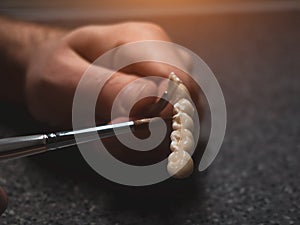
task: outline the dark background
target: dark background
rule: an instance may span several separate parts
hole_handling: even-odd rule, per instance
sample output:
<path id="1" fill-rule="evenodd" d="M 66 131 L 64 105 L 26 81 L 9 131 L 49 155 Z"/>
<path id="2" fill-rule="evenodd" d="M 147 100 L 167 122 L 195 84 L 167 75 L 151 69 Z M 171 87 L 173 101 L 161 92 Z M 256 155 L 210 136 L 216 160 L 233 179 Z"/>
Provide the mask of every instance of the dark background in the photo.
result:
<path id="1" fill-rule="evenodd" d="M 175 42 L 187 47 L 199 55 L 210 67 L 216 76 L 223 90 L 227 105 L 228 117 L 227 133 L 221 150 L 211 167 L 204 173 L 195 172 L 190 180 L 171 180 L 154 186 L 139 188 L 127 187 L 111 183 L 94 173 L 85 163 L 76 149 L 70 149 L 60 152 L 10 161 L 0 162 L 0 183 L 6 190 L 9 197 L 9 207 L 0 218 L 0 224 L 164 224 L 300 224 L 300 163 L 300 42 L 300 13 L 294 9 L 272 12 L 222 13 L 212 14 L 165 16 L 158 16 L 146 19 L 163 25 Z M 46 128 L 34 122 L 20 109 L 1 103 L 0 107 L 0 137 L 5 137 L 36 132 Z M 75 26 L 74 22 L 66 21 L 65 26 Z M 77 24 L 83 24 L 91 21 L 81 21 Z"/>

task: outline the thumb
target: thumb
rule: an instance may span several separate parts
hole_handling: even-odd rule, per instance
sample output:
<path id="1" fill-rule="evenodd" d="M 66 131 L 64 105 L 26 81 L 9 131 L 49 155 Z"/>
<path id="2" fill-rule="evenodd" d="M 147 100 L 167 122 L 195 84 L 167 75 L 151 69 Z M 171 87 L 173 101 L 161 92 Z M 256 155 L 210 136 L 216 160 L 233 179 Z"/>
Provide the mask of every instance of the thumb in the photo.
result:
<path id="1" fill-rule="evenodd" d="M 99 96 L 96 108 L 97 115 L 96 114 L 96 119 L 98 119 L 97 116 L 100 116 L 108 121 L 113 120 L 119 117 L 127 117 L 129 116 L 134 118 L 143 117 L 149 107 L 155 103 L 157 94 L 158 88 L 155 82 L 149 79 L 135 75 L 126 74 L 121 72 L 116 72 L 105 84 Z"/>
<path id="2" fill-rule="evenodd" d="M 5 192 L 1 186 L 0 189 L 0 215 L 4 212 L 6 208 L 8 203 L 7 198 L 7 196 Z"/>

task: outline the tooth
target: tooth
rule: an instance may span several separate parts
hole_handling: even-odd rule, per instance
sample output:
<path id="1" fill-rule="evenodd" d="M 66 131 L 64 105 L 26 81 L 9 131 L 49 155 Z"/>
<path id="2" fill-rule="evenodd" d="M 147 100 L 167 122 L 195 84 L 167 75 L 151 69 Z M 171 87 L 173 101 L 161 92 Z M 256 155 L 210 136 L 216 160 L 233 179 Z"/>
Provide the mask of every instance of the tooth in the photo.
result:
<path id="1" fill-rule="evenodd" d="M 194 144 L 195 146 L 193 134 L 188 130 L 186 129 L 180 129 L 178 130 L 174 130 L 171 134 L 171 142 L 170 147 L 171 151 L 173 151 L 182 150 L 187 152 L 190 154 L 192 154 L 194 150 Z"/>
<path id="2" fill-rule="evenodd" d="M 172 127 L 174 130 L 183 129 L 187 129 L 191 131 L 195 130 L 194 129 L 194 126 L 192 118 L 186 113 L 182 112 L 179 112 L 173 116 L 173 120 Z"/>
<path id="3" fill-rule="evenodd" d="M 193 135 L 191 131 L 187 129 L 182 129 L 178 130 L 174 130 L 171 134 L 171 138 L 177 139 L 175 138 L 179 137 L 182 139 L 187 138 L 193 139 Z"/>
<path id="4" fill-rule="evenodd" d="M 178 142 L 174 141 L 172 141 L 170 145 L 170 148 L 172 152 L 179 151 L 180 150 L 180 146 L 179 146 Z"/>
<path id="5" fill-rule="evenodd" d="M 178 142 L 176 141 L 172 141 L 170 145 L 170 148 L 172 152 L 181 150 L 184 151 L 189 152 L 187 153 L 192 154 L 194 150 L 194 141 L 192 139 L 186 138 L 183 140 Z"/>
<path id="6" fill-rule="evenodd" d="M 192 103 L 190 94 L 186 86 L 182 84 L 181 80 L 174 73 L 170 73 L 170 80 L 174 81 L 177 86 L 176 91 L 172 95 L 172 99 L 175 103 L 173 113 L 174 114 L 172 124 L 173 131 L 170 136 L 171 140 L 170 148 L 172 152 L 168 158 L 168 162 L 167 169 L 170 175 L 176 178 L 184 178 L 190 176 L 193 171 L 193 161 L 190 154 L 192 154 L 195 146 L 194 138 L 192 133 L 194 129 L 193 117 L 195 110 Z"/>
<path id="7" fill-rule="evenodd" d="M 191 118 L 194 114 L 195 109 L 194 108 L 192 104 L 188 99 L 184 98 L 181 99 L 177 102 L 174 104 L 174 114 L 178 113 L 179 112 L 184 112 L 191 116 Z"/>
<path id="8" fill-rule="evenodd" d="M 172 176 L 176 178 L 183 178 L 187 177 L 191 175 L 193 171 L 193 161 L 191 157 L 187 152 L 183 151 L 175 151 L 170 154 L 168 158 L 168 163 L 167 167 L 168 173 Z"/>
<path id="9" fill-rule="evenodd" d="M 172 152 L 176 151 L 180 151 L 180 150 L 188 152 L 190 154 L 192 154 L 194 150 L 194 145 L 193 141 L 189 141 L 191 140 L 183 142 L 179 141 L 181 142 L 172 141 L 170 145 L 170 148 Z"/>
<path id="10" fill-rule="evenodd" d="M 180 141 L 182 139 L 182 135 L 181 128 L 180 130 L 176 130 L 172 131 L 171 135 L 170 136 L 171 140 L 174 141 Z"/>

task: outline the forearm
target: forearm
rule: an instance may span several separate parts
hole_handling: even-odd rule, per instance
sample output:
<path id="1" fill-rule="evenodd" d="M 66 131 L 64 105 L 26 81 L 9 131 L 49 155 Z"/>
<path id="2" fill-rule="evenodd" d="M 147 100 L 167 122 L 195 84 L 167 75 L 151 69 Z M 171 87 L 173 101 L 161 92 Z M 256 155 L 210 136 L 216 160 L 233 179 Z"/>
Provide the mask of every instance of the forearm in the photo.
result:
<path id="1" fill-rule="evenodd" d="M 27 68 L 32 55 L 37 47 L 42 44 L 43 41 L 58 35 L 60 31 L 50 28 L 30 23 L 17 21 L 5 18 L 0 18 L 0 100 L 23 104 L 25 101 L 25 95 L 24 91 Z"/>

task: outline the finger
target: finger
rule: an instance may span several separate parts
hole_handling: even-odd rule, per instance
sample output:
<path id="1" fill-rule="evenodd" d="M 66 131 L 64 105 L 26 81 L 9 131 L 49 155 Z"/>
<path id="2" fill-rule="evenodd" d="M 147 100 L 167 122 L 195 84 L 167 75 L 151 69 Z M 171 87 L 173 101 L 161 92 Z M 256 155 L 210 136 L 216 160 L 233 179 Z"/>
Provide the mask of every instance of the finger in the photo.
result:
<path id="1" fill-rule="evenodd" d="M 119 117 L 117 118 L 116 118 L 109 122 L 108 124 L 115 124 L 124 122 L 128 122 L 130 120 L 134 120 L 134 118 L 123 117 Z"/>
<path id="2" fill-rule="evenodd" d="M 189 91 L 193 100 L 195 105 L 197 106 L 201 95 L 201 90 L 199 86 L 193 79 L 190 75 L 183 71 L 170 65 L 162 64 L 164 63 L 144 62 L 146 63 L 141 63 L 134 66 L 136 67 L 132 67 L 127 70 L 129 72 L 133 72 L 139 74 L 143 72 L 145 77 L 145 74 L 151 76 L 163 77 L 167 79 L 170 73 L 171 72 L 175 72 L 175 73 L 182 81 Z M 164 91 L 167 90 L 167 84 L 168 80 L 164 80 L 158 84 L 159 86 L 159 96 L 161 96 Z M 170 111 L 170 107 L 166 107 L 166 110 L 160 115 L 164 115 L 168 116 Z"/>
<path id="3" fill-rule="evenodd" d="M 105 25 L 99 26 L 87 26 L 76 30 L 70 33 L 66 38 L 66 40 L 70 47 L 75 50 L 78 54 L 88 61 L 93 62 L 94 60 L 105 52 L 117 46 L 119 34 L 115 32 L 116 25 Z"/>
<path id="4" fill-rule="evenodd" d="M 183 50 L 178 51 L 174 43 L 158 42 L 152 42 L 146 41 L 144 42 L 136 43 L 129 46 L 125 46 L 124 48 L 116 50 L 114 58 L 114 64 L 118 64 L 122 65 L 126 58 L 128 62 L 134 62 L 122 69 L 125 72 L 138 74 L 142 76 L 155 76 L 168 77 L 171 71 L 180 74 L 184 72 L 187 73 L 191 67 L 191 59 L 188 54 L 181 53 Z"/>
<path id="5" fill-rule="evenodd" d="M 163 29 L 156 25 L 152 23 L 140 22 L 126 22 L 112 25 L 92 26 L 87 26 L 76 30 L 71 33 L 66 39 L 72 48 L 87 60 L 92 63 L 94 60 L 105 52 L 109 50 L 124 44 L 144 40 L 157 40 L 170 41 L 170 39 Z"/>
<path id="6" fill-rule="evenodd" d="M 7 200 L 7 196 L 5 192 L 2 188 L 1 186 L 0 188 L 0 215 L 4 212 L 7 207 L 8 202 Z"/>
<path id="7" fill-rule="evenodd" d="M 133 48 L 127 47 L 123 49 L 118 49 L 115 53 L 114 60 L 115 68 L 117 64 L 124 65 L 122 64 L 129 65 L 124 68 L 120 71 L 127 73 L 132 73 L 137 74 L 141 76 L 155 76 L 164 78 L 168 78 L 169 74 L 173 71 L 180 78 L 190 91 L 195 102 L 198 97 L 199 91 L 199 87 L 193 79 L 188 73 L 191 66 L 191 59 L 188 53 L 183 52 L 183 50 L 178 51 L 174 49 L 172 45 L 167 45 L 145 42 L 145 47 L 143 43 L 139 44 Z M 142 59 L 150 59 L 144 62 Z M 131 64 L 128 62 L 139 62 Z M 127 59 L 128 63 L 124 63 Z"/>
<path id="8" fill-rule="evenodd" d="M 111 26 L 90 26 L 73 33 L 70 35 L 69 42 L 70 46 L 85 59 L 89 61 L 93 61 L 97 57 L 106 51 L 121 44 L 138 39 L 146 40 L 147 38 L 151 37 L 151 39 L 169 40 L 168 37 L 161 37 L 164 35 L 157 34 L 153 35 L 153 34 L 140 35 L 142 33 L 148 33 L 146 32 L 141 32 L 137 35 L 131 35 L 136 32 L 124 30 L 124 23 Z M 163 77 L 167 78 L 170 72 L 174 71 L 183 81 L 191 92 L 194 100 L 196 95 L 197 91 L 188 75 L 184 72 L 171 65 L 167 65 L 162 63 L 148 62 L 144 62 L 130 65 L 114 75 L 119 79 L 113 78 L 108 82 L 114 85 L 106 84 L 104 87 L 97 103 L 97 113 L 96 117 L 98 122 L 107 122 L 114 118 L 110 118 L 111 110 L 114 100 L 120 91 L 132 81 L 138 78 L 138 75 Z M 159 57 L 166 58 L 177 58 L 177 64 L 190 64 L 184 61 L 190 60 L 185 55 L 171 49 L 164 51 L 161 48 L 156 50 L 148 47 L 143 51 L 137 51 L 133 52 L 127 51 L 115 52 L 112 62 L 114 63 L 113 68 L 117 67 L 118 59 L 124 60 L 125 59 L 130 61 L 141 54 L 155 54 Z M 148 98 L 138 103 L 136 108 L 135 106 L 134 114 L 141 115 L 147 108 L 147 106 L 153 104 L 154 100 L 153 98 Z M 143 83 L 138 85 L 131 85 L 132 87 L 127 89 L 127 90 L 136 88 L 137 93 L 144 93 L 155 94 L 154 87 L 142 88 Z M 122 110 L 122 105 L 128 104 L 126 106 L 136 100 L 137 95 L 129 94 L 129 98 L 125 98 L 119 103 L 120 107 L 120 113 Z M 149 86 L 153 86 L 150 82 L 146 82 Z M 126 35 L 126 40 L 122 39 Z M 108 87 L 110 86 L 113 86 L 117 88 Z M 135 91 L 127 91 L 132 93 Z M 123 32 L 119 33 L 121 29 Z M 121 76 L 116 74 L 123 74 Z M 122 79 L 118 78 L 124 76 Z M 122 116 L 121 114 L 117 116 Z"/>
<path id="9" fill-rule="evenodd" d="M 191 57 L 182 49 L 175 48 L 172 44 L 163 44 L 163 42 L 170 41 L 170 39 L 164 31 L 155 24 L 147 23 L 120 23 L 120 24 L 101 26 L 88 26 L 76 30 L 69 35 L 66 39 L 69 45 L 80 55 L 89 62 L 93 62 L 98 57 L 107 51 L 123 44 L 138 41 L 145 41 L 143 45 L 143 42 L 138 49 L 135 44 L 134 48 L 127 47 L 117 50 L 111 60 L 114 64 L 108 69 L 119 69 L 117 65 L 123 65 L 124 61 L 132 62 L 139 61 L 141 54 L 143 58 L 154 60 L 158 62 L 147 62 L 135 63 L 122 69 L 122 72 L 130 74 L 134 74 L 144 76 L 157 76 L 167 78 L 170 72 L 174 72 L 180 77 L 191 92 L 194 97 L 198 91 L 198 87 L 189 76 L 179 68 L 185 68 L 187 72 L 191 65 Z M 161 45 L 157 46 L 157 43 L 149 42 L 146 40 L 157 40 L 162 41 Z M 167 60 L 173 65 L 169 65 L 162 63 L 157 63 Z"/>
<path id="10" fill-rule="evenodd" d="M 82 58 L 71 49 L 62 46 L 62 48 L 57 49 L 53 57 L 50 57 L 46 63 L 42 65 L 36 64 L 36 67 L 42 66 L 44 68 L 33 68 L 34 71 L 45 71 L 45 74 L 39 73 L 28 73 L 26 85 L 28 106 L 31 113 L 37 120 L 48 123 L 54 126 L 69 128 L 72 121 L 72 104 L 75 91 L 82 76 L 89 66 L 89 63 Z"/>
<path id="11" fill-rule="evenodd" d="M 139 118 L 143 117 L 151 106 L 155 103 L 157 97 L 158 88 L 156 84 L 151 80 L 146 78 L 142 78 L 136 75 L 130 75 L 119 72 L 115 72 L 112 76 L 105 84 L 103 88 L 100 93 L 97 103 L 96 111 L 98 116 L 98 121 L 103 120 L 107 122 L 116 118 L 128 116 L 132 117 Z"/>
<path id="12" fill-rule="evenodd" d="M 119 112 L 116 116 L 127 114 L 130 109 L 128 106 L 134 106 L 131 113 L 136 116 L 142 115 L 155 101 L 155 97 L 146 98 L 139 102 L 138 98 L 150 96 L 157 96 L 157 87 L 154 82 L 146 78 L 141 78 L 136 75 L 131 75 L 120 72 L 114 72 L 104 68 L 91 64 L 71 50 L 66 50 L 60 53 L 64 58 L 57 63 L 54 62 L 57 67 L 52 68 L 52 76 L 48 76 L 33 88 L 28 88 L 29 92 L 35 92 L 29 94 L 32 96 L 30 106 L 35 108 L 31 109 L 35 117 L 41 121 L 48 122 L 53 125 L 65 128 L 69 128 L 72 121 L 72 114 L 73 100 L 78 87 L 79 83 L 83 81 L 83 86 L 80 90 L 82 95 L 89 97 L 94 93 L 98 96 L 96 107 L 96 118 L 98 123 L 105 123 L 111 120 L 111 109 L 116 97 L 122 92 L 119 97 L 119 103 L 117 104 Z M 87 97 L 85 101 L 91 101 Z"/>
<path id="13" fill-rule="evenodd" d="M 183 82 L 188 88 L 191 93 L 197 93 L 198 91 L 198 87 L 195 83 L 190 75 L 185 71 L 184 71 L 177 67 L 163 63 L 157 62 L 144 62 L 140 63 L 136 63 L 126 67 L 120 71 L 127 73 L 132 73 L 147 77 L 148 76 L 155 76 L 164 78 L 168 78 L 171 72 L 174 72 Z"/>

